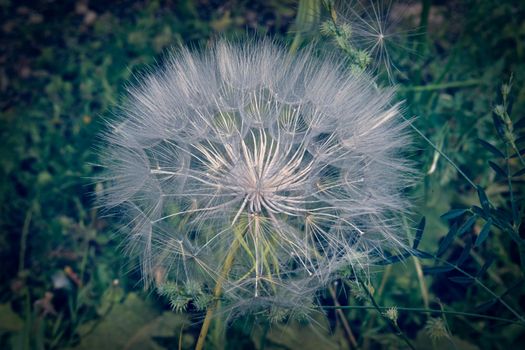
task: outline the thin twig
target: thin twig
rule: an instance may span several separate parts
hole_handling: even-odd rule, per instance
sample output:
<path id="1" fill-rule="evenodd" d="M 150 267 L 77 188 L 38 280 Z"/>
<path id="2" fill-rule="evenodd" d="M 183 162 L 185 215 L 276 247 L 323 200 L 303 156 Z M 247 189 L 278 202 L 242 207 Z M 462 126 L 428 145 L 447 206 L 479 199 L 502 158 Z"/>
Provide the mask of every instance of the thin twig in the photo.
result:
<path id="1" fill-rule="evenodd" d="M 353 348 L 358 348 L 358 344 L 349 324 L 344 313 L 341 308 L 337 308 L 336 311 L 340 318 L 346 333 Z M 329 291 L 332 298 L 335 306 L 341 306 L 337 298 L 336 292 L 333 286 L 329 286 Z"/>

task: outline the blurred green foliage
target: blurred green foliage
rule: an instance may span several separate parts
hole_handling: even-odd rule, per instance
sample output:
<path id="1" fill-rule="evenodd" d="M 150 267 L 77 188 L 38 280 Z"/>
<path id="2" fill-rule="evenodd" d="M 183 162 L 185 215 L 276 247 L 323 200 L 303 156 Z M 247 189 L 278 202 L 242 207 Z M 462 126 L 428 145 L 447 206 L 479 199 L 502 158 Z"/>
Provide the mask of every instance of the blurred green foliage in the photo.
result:
<path id="1" fill-rule="evenodd" d="M 161 61 L 169 48 L 180 44 L 203 45 L 216 36 L 271 35 L 296 47 L 321 37 L 321 22 L 331 16 L 320 1 L 217 1 L 213 0 L 149 1 L 0 1 L 0 19 L 0 199 L 0 348 L 26 349 L 91 348 L 163 349 L 193 347 L 199 331 L 197 322 L 203 313 L 173 314 L 166 299 L 142 291 L 135 264 L 124 256 L 114 227 L 94 207 L 97 137 L 116 104 L 124 98 L 124 86 L 134 81 L 133 75 Z M 451 226 L 463 226 L 464 232 L 442 249 L 444 262 L 456 261 L 465 246 L 482 232 L 487 237 L 462 260 L 461 269 L 474 275 L 487 260 L 495 260 L 479 280 L 523 316 L 525 290 L 520 226 L 516 219 L 523 217 L 523 165 L 514 153 L 523 151 L 525 107 L 525 5 L 515 1 L 433 1 L 393 2 L 393 9 L 404 10 L 403 25 L 418 26 L 418 35 L 409 37 L 390 52 L 397 67 L 398 97 L 406 101 L 406 116 L 417 116 L 413 124 L 437 147 L 437 151 L 417 135 L 417 157 L 423 176 L 414 196 L 417 200 L 415 211 L 427 221 L 420 247 L 426 251 L 437 252 Z M 439 265 L 412 257 L 375 273 L 369 289 L 379 305 L 400 306 L 395 323 L 419 349 L 441 348 L 452 344 L 461 349 L 504 349 L 525 341 L 524 325 L 510 325 L 482 318 L 413 311 L 403 311 L 402 307 L 445 309 L 516 319 L 512 313 L 477 284 L 457 277 L 466 277 L 455 269 L 423 277 L 421 267 Z M 240 319 L 227 329 L 227 336 L 213 329 L 210 345 L 219 348 L 349 348 L 348 325 L 361 348 L 399 348 L 404 346 L 374 309 L 326 310 L 327 317 L 308 322 L 295 321 L 274 326 Z M 340 305 L 371 306 L 360 286 L 336 285 L 337 301 Z M 448 155 L 471 180 L 485 189 L 479 194 L 440 153 Z M 505 116 L 509 119 L 516 148 L 495 129 L 508 127 Z M 439 216 L 453 208 L 469 209 L 447 221 Z M 507 104 L 500 88 L 513 74 L 513 78 Z M 498 220 L 508 222 L 518 237 L 510 237 L 506 230 L 496 226 Z M 477 139 L 486 141 L 505 154 L 499 158 Z M 334 305 L 334 298 L 327 291 L 320 296 L 327 306 Z M 327 50 L 340 50 L 336 43 L 322 43 Z M 506 107 L 502 117 L 492 112 L 498 105 Z M 407 231 L 416 226 L 417 216 L 406 223 Z M 518 174 L 511 180 L 512 192 L 505 173 Z M 486 208 L 482 205 L 485 192 L 491 204 Z M 380 73 L 378 84 L 388 84 Z M 478 219 L 474 205 L 482 208 Z M 488 220 L 494 224 L 483 231 Z"/>

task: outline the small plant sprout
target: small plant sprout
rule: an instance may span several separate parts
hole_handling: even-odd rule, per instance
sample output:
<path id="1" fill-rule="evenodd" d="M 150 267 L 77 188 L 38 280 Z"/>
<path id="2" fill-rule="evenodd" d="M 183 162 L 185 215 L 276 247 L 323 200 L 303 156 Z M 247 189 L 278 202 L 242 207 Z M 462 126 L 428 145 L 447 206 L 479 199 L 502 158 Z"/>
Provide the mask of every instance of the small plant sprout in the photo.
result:
<path id="1" fill-rule="evenodd" d="M 315 292 L 351 269 L 364 274 L 387 253 L 403 253 L 408 249 L 398 217 L 410 207 L 402 191 L 413 182 L 413 170 L 403 155 L 409 142 L 406 122 L 400 121 L 399 105 L 391 103 L 393 90 L 377 90 L 369 75 L 350 73 L 345 61 L 332 57 L 317 58 L 309 49 L 290 56 L 285 49 L 267 40 L 235 44 L 220 41 L 204 52 L 196 53 L 182 48 L 173 52 L 163 67 L 142 77 L 139 84 L 129 89 L 129 100 L 122 106 L 120 117 L 110 122 L 102 155 L 106 184 L 102 204 L 125 218 L 130 250 L 141 254 L 143 278 L 147 284 L 153 283 L 169 298 L 176 309 L 183 310 L 192 304 L 212 310 L 218 305 L 231 311 L 231 317 L 243 313 L 266 310 L 267 315 L 275 317 L 275 310 L 291 310 L 296 313 L 315 304 Z"/>

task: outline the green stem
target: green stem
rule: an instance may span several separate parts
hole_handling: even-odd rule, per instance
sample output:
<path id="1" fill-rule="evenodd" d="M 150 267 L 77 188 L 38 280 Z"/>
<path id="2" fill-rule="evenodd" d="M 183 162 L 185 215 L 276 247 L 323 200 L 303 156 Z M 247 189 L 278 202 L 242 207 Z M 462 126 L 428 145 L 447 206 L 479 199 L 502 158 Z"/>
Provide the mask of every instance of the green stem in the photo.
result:
<path id="1" fill-rule="evenodd" d="M 299 48 L 303 40 L 303 33 L 308 31 L 312 29 L 318 20 L 320 12 L 321 5 L 319 0 L 300 0 L 297 13 L 295 20 L 295 35 L 289 50 L 290 53 L 295 53 Z"/>
<path id="2" fill-rule="evenodd" d="M 19 265 L 18 271 L 20 275 L 25 268 L 25 259 L 27 247 L 27 237 L 28 239 L 30 225 L 34 208 L 34 201 L 30 206 L 25 217 L 22 229 L 21 237 L 20 242 Z"/>
<path id="3" fill-rule="evenodd" d="M 195 349 L 196 350 L 202 350 L 204 346 L 205 341 L 213 315 L 214 311 L 217 309 L 222 291 L 222 286 L 223 282 L 227 277 L 232 267 L 235 255 L 240 246 L 239 239 L 235 239 L 225 259 L 221 274 L 217 282 L 213 293 L 215 301 L 214 305 L 210 306 L 207 310 L 201 329 Z"/>
<path id="4" fill-rule="evenodd" d="M 420 262 L 417 257 L 414 256 L 412 257 L 418 280 L 422 299 L 425 307 L 428 308 L 430 299 L 424 276 L 423 270 Z M 403 224 L 407 233 L 407 236 L 410 240 L 410 232 L 409 227 L 406 216 L 404 214 L 402 217 Z M 410 245 L 413 246 L 413 242 L 410 242 Z"/>
<path id="5" fill-rule="evenodd" d="M 417 92 L 432 91 L 445 89 L 452 88 L 460 88 L 473 86 L 480 85 L 483 81 L 476 79 L 471 79 L 471 80 L 451 82 L 435 84 L 424 85 L 414 86 L 410 86 L 398 89 L 398 92 L 404 93 L 405 92 Z"/>
<path id="6" fill-rule="evenodd" d="M 362 287 L 365 291 L 374 307 L 385 321 L 387 321 L 388 325 L 394 332 L 394 334 L 402 339 L 411 350 L 416 350 L 406 335 L 402 331 L 399 327 L 396 322 L 388 318 L 382 313 L 380 308 L 368 288 L 359 277 L 358 280 Z"/>
<path id="7" fill-rule="evenodd" d="M 380 301 L 385 288 L 388 279 L 392 271 L 393 265 L 388 265 L 385 269 L 381 280 L 380 285 L 377 291 L 377 297 Z M 365 322 L 363 328 L 366 331 L 361 334 L 370 334 L 371 329 L 374 325 L 376 319 L 373 313 Z M 370 348 L 370 337 L 366 336 L 365 335 L 363 343 L 363 348 L 366 349 Z"/>

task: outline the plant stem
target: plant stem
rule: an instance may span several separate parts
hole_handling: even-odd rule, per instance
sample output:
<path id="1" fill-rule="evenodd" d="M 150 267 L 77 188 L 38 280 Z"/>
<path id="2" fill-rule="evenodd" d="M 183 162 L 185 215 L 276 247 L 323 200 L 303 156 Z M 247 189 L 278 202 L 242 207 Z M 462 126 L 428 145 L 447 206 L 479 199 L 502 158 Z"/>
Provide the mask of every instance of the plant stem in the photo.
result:
<path id="1" fill-rule="evenodd" d="M 424 276 L 423 270 L 419 259 L 415 256 L 412 257 L 418 280 L 422 299 L 425 307 L 429 309 L 429 299 L 430 299 Z M 406 216 L 403 215 L 402 220 L 407 233 L 407 238 L 408 236 L 410 240 L 410 232 Z M 413 242 L 410 242 L 411 246 L 413 246 Z"/>
<path id="2" fill-rule="evenodd" d="M 440 90 L 451 88 L 460 88 L 473 86 L 480 85 L 483 81 L 476 79 L 470 79 L 470 80 L 441 83 L 415 86 L 410 86 L 398 89 L 398 92 L 420 92 Z"/>
<path id="3" fill-rule="evenodd" d="M 429 296 L 428 291 L 425 280 L 422 267 L 420 262 L 418 258 L 414 256 L 412 256 L 417 275 L 420 288 L 421 294 L 423 301 L 425 307 L 428 308 L 429 306 Z"/>
<path id="4" fill-rule="evenodd" d="M 337 308 L 336 311 L 340 318 L 347 335 L 352 346 L 352 348 L 358 348 L 358 344 L 349 324 L 341 308 Z M 333 286 L 331 286 L 328 288 L 333 301 L 335 306 L 341 306 L 338 300 L 337 299 L 337 295 L 335 290 Z"/>
<path id="5" fill-rule="evenodd" d="M 30 206 L 25 217 L 22 229 L 21 237 L 20 242 L 19 265 L 18 271 L 19 275 L 22 273 L 25 267 L 25 259 L 27 247 L 27 237 L 28 239 L 30 225 L 35 204 L 34 205 L 34 201 Z"/>
<path id="6" fill-rule="evenodd" d="M 464 312 L 452 310 L 447 310 L 424 308 L 402 307 L 395 307 L 401 311 L 413 312 L 428 313 L 436 313 L 452 315 L 460 316 L 481 318 L 491 320 L 498 321 L 525 326 L 522 322 L 494 316 L 491 316 L 474 313 Z M 351 306 L 342 306 L 338 307 L 334 306 L 323 306 L 324 309 L 334 309 L 339 308 L 344 309 L 369 310 L 373 309 L 386 310 L 393 308 L 388 306 L 378 306 L 356 305 Z"/>
<path id="7" fill-rule="evenodd" d="M 402 331 L 397 324 L 397 323 L 386 317 L 381 311 L 380 307 L 376 302 L 373 296 L 369 290 L 367 284 L 366 286 L 362 280 L 359 277 L 358 280 L 362 287 L 364 289 L 373 305 L 373 308 L 376 309 L 383 319 L 387 322 L 389 326 L 394 332 L 394 334 L 402 339 L 411 350 L 416 350 L 406 335 Z"/>
<path id="8" fill-rule="evenodd" d="M 378 300 L 381 300 L 381 297 L 389 277 L 392 271 L 392 265 L 387 265 L 384 272 L 381 280 L 380 285 L 376 293 Z M 375 319 L 376 314 L 372 314 L 366 322 L 362 328 L 366 330 L 361 334 L 368 334 L 374 325 L 376 318 Z M 370 348 L 370 336 L 364 336 L 363 347 L 361 348 L 366 349 Z"/>
<path id="9" fill-rule="evenodd" d="M 198 339 L 195 350 L 202 350 L 205 342 L 206 336 L 208 332 L 214 312 L 218 306 L 220 297 L 222 293 L 222 283 L 227 277 L 232 267 L 235 255 L 240 245 L 239 239 L 235 239 L 225 259 L 221 274 L 217 282 L 213 293 L 215 301 L 214 305 L 210 306 L 207 310 Z"/>
<path id="10" fill-rule="evenodd" d="M 297 14 L 295 20 L 294 26 L 296 32 L 292 43 L 289 50 L 290 53 L 295 53 L 299 48 L 303 40 L 302 34 L 314 28 L 319 19 L 321 4 L 321 2 L 317 0 L 301 0 L 299 2 Z"/>

